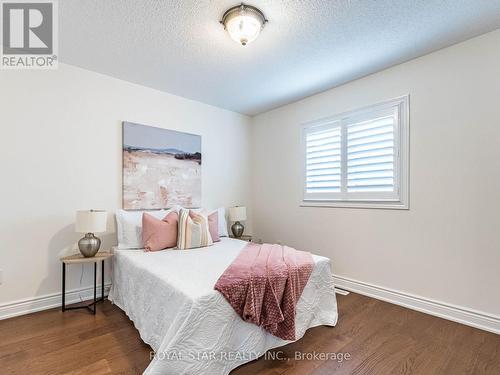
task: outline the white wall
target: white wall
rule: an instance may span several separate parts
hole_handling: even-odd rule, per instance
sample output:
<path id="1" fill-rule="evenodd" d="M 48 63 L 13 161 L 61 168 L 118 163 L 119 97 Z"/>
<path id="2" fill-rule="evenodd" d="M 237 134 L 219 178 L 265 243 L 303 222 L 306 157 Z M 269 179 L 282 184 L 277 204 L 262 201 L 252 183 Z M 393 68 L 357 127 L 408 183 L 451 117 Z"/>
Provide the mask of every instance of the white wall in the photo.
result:
<path id="1" fill-rule="evenodd" d="M 59 69 L 54 71 L 0 71 L 1 182 L 0 193 L 2 200 L 0 211 L 0 267 L 3 271 L 3 283 L 0 287 L 0 304 L 60 292 L 61 284 L 60 255 L 72 249 L 81 235 L 74 232 L 74 216 L 77 209 L 102 208 L 112 212 L 121 206 L 121 121 L 125 120 L 202 135 L 203 164 L 202 169 L 202 200 L 205 207 L 250 205 L 249 154 L 250 118 L 211 106 L 178 97 L 60 63 Z M 71 266 L 68 270 L 68 289 L 79 288 L 80 266 Z M 114 232 L 103 236 L 103 249 L 116 243 Z M 91 286 L 92 267 L 88 265 L 82 286 Z M 110 216 L 109 230 L 114 230 L 114 218 Z"/>
<path id="2" fill-rule="evenodd" d="M 500 299 L 498 295 L 500 278 L 500 34 L 499 30 L 403 64 L 258 116 L 253 121 L 253 215 L 254 235 L 268 241 L 280 240 L 293 246 L 331 257 L 335 274 L 368 283 L 500 316 Z M 299 207 L 301 197 L 300 160 L 300 125 L 305 122 L 394 98 L 410 93 L 410 211 L 395 210 Z"/>

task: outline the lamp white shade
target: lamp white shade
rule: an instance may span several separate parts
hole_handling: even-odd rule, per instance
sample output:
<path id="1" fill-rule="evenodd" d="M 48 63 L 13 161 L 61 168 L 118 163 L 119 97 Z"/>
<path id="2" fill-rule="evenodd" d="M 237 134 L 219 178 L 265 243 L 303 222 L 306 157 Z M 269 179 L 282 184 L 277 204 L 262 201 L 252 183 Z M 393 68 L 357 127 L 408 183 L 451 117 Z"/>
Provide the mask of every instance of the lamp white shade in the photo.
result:
<path id="1" fill-rule="evenodd" d="M 236 207 L 233 207 L 229 208 L 229 217 L 230 221 L 236 222 L 237 221 L 243 221 L 247 219 L 246 212 L 246 207 L 240 206 Z"/>
<path id="2" fill-rule="evenodd" d="M 106 232 L 107 218 L 107 212 L 103 210 L 82 210 L 76 212 L 75 232 L 84 233 L 93 233 Z"/>

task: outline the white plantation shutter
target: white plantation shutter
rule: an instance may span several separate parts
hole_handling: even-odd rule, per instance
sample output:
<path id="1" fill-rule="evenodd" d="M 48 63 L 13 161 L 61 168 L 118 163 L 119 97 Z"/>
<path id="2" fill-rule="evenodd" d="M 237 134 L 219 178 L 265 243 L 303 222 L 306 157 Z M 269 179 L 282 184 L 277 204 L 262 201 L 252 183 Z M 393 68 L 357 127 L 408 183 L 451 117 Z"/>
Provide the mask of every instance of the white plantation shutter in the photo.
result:
<path id="1" fill-rule="evenodd" d="M 351 112 L 304 126 L 303 135 L 305 163 L 303 202 L 319 202 L 317 205 L 328 205 L 321 202 L 348 202 L 348 206 L 367 207 L 407 208 L 407 189 L 408 129 L 407 118 L 408 96 L 375 106 Z"/>
<path id="2" fill-rule="evenodd" d="M 394 116 L 391 114 L 388 116 L 377 118 L 352 124 L 346 126 L 347 134 L 347 192 L 393 192 L 395 188 L 394 177 L 394 157 L 395 153 L 394 146 L 394 139 L 395 131 Z"/>
<path id="3" fill-rule="evenodd" d="M 341 128 L 339 126 L 324 130 L 314 131 L 306 135 L 306 190 L 310 193 L 325 193 L 340 192 L 341 186 Z"/>

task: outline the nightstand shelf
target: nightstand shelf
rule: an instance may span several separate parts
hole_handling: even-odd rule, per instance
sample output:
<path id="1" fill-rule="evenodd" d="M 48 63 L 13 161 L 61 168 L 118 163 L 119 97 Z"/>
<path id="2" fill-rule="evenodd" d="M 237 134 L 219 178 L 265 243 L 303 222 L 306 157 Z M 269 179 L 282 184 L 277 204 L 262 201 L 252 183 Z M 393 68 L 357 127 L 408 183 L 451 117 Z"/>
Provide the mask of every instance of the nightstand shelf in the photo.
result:
<path id="1" fill-rule="evenodd" d="M 230 238 L 242 240 L 243 241 L 252 242 L 252 236 L 250 235 L 242 235 L 241 237 L 237 238 L 231 235 L 230 234 Z"/>
<path id="2" fill-rule="evenodd" d="M 62 311 L 80 309 L 89 309 L 95 316 L 96 312 L 96 306 L 97 302 L 104 301 L 104 261 L 111 258 L 113 254 L 107 251 L 100 251 L 93 257 L 85 257 L 80 254 L 77 254 L 61 258 L 59 259 L 62 263 Z M 87 305 L 82 306 L 66 307 L 65 301 L 66 283 L 66 264 L 83 264 L 86 263 L 94 263 L 94 295 L 93 302 Z M 97 300 L 97 285 L 96 281 L 97 267 L 97 262 L 101 262 L 101 297 Z"/>

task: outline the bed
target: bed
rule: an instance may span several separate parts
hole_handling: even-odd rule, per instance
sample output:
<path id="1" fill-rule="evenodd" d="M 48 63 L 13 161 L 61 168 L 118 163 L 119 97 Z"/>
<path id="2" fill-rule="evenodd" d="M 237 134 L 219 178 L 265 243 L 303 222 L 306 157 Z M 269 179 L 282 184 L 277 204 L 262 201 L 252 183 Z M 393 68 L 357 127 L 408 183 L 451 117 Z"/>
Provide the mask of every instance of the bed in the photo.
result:
<path id="1" fill-rule="evenodd" d="M 108 298 L 126 313 L 138 330 L 143 341 L 151 346 L 156 354 L 144 374 L 172 375 L 187 374 L 228 374 L 231 370 L 264 354 L 268 350 L 291 342 L 275 337 L 256 325 L 243 321 L 219 292 L 213 289 L 218 279 L 247 243 L 243 241 L 225 237 L 210 247 L 188 250 L 167 250 L 155 252 L 145 252 L 141 250 L 114 250 L 113 267 L 113 284 Z M 297 305 L 296 324 L 296 338 L 300 339 L 308 328 L 321 325 L 335 326 L 337 319 L 337 307 L 329 258 L 313 255 L 315 266 Z"/>

